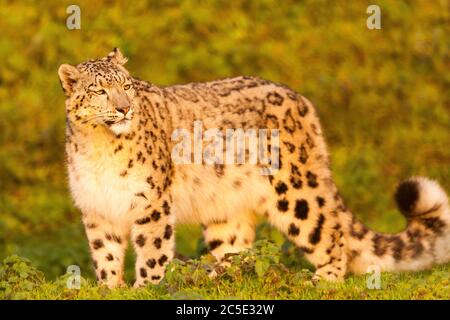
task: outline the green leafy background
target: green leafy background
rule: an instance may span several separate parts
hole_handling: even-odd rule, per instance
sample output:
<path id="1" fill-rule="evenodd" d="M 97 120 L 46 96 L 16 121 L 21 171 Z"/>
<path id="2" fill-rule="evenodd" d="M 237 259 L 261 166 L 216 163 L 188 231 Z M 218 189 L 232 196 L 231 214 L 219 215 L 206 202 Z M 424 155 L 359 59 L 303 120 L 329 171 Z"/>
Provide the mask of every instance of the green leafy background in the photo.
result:
<path id="1" fill-rule="evenodd" d="M 76 1 L 81 9 L 81 30 L 67 30 L 66 23 L 68 1 L 0 1 L 0 258 L 15 254 L 29 258 L 50 280 L 65 273 L 67 265 L 78 264 L 86 278 L 93 277 L 84 234 L 77 209 L 72 204 L 68 190 L 64 159 L 64 99 L 57 75 L 58 66 L 63 63 L 77 64 L 87 59 L 104 56 L 114 47 L 120 47 L 129 59 L 127 66 L 133 75 L 157 84 L 166 85 L 241 75 L 254 75 L 286 84 L 307 97 L 316 105 L 329 146 L 335 178 L 347 205 L 370 226 L 384 232 L 396 232 L 406 225 L 391 199 L 398 181 L 412 175 L 425 175 L 436 179 L 450 191 L 450 56 L 450 2 L 446 0 L 434 1 L 375 1 L 381 7 L 382 30 L 368 30 L 366 7 L 374 1 L 280 1 L 270 0 L 248 1 L 241 0 L 225 1 L 137 1 L 132 3 L 108 1 Z M 199 228 L 195 226 L 178 227 L 178 252 L 196 258 L 204 249 Z M 284 238 L 263 222 L 258 228 L 258 238 L 267 237 L 282 246 Z M 132 277 L 132 260 L 129 256 L 127 278 Z"/>

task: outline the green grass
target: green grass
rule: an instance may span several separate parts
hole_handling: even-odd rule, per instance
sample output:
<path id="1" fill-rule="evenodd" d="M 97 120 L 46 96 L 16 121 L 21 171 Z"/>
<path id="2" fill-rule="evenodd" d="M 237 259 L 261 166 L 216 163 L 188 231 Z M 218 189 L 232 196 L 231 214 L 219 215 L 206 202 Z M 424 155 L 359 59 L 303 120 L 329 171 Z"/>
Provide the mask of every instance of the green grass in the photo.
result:
<path id="1" fill-rule="evenodd" d="M 368 284 L 372 275 L 350 276 L 342 283 L 319 282 L 314 284 L 311 280 L 312 272 L 309 266 L 300 267 L 301 262 L 295 266 L 286 267 L 281 261 L 286 257 L 286 253 L 281 253 L 277 245 L 264 241 L 258 241 L 252 249 L 239 255 L 232 256 L 233 261 L 230 267 L 226 269 L 214 267 L 213 258 L 208 255 L 198 260 L 189 260 L 185 262 L 175 259 L 168 267 L 165 279 L 158 285 L 149 285 L 143 288 L 135 289 L 131 287 L 112 289 L 96 285 L 92 279 L 81 279 L 80 289 L 69 289 L 67 284 L 72 282 L 69 274 L 52 281 L 46 281 L 42 272 L 33 267 L 29 261 L 15 256 L 5 259 L 0 269 L 0 298 L 7 299 L 177 299 L 292 299 L 296 300 L 313 299 L 448 299 L 450 295 L 449 265 L 436 267 L 429 271 L 410 273 L 380 273 L 380 289 L 369 289 Z M 212 280 L 207 274 L 215 268 L 220 274 Z"/>

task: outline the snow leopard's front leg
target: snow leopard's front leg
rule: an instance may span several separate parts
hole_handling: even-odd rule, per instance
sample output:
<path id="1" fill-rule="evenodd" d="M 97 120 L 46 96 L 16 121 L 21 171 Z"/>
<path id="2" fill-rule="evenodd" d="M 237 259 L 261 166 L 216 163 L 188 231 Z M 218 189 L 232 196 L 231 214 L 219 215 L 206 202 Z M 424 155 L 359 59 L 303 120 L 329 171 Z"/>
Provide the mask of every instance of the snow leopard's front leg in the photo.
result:
<path id="1" fill-rule="evenodd" d="M 121 225 L 115 224 L 101 215 L 90 212 L 83 212 L 83 220 L 95 269 L 96 276 L 97 280 L 100 284 L 104 284 L 111 288 L 125 285 L 123 280 L 124 256 L 128 241 L 128 229 L 122 227 Z"/>
<path id="2" fill-rule="evenodd" d="M 164 277 L 166 265 L 171 261 L 174 255 L 175 238 L 174 233 L 174 215 L 171 210 L 171 202 L 169 194 L 163 195 L 159 198 L 152 199 L 144 194 L 137 195 L 145 199 L 145 206 L 142 207 L 140 216 L 134 221 L 131 232 L 135 250 L 137 255 L 136 266 L 136 281 L 134 285 L 136 287 L 142 286 L 150 282 L 156 284 Z"/>

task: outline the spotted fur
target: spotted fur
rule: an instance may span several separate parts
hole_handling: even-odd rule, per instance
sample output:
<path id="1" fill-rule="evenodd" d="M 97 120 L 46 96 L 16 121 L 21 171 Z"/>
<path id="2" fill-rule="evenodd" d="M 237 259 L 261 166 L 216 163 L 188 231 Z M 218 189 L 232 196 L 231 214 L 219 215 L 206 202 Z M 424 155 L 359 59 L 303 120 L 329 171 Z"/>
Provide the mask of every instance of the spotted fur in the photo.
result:
<path id="1" fill-rule="evenodd" d="M 88 61 L 77 66 L 61 65 L 59 75 L 66 97 L 67 128 L 66 133 L 66 149 L 70 187 L 75 203 L 81 210 L 98 280 L 112 287 L 123 284 L 123 261 L 127 242 L 130 238 L 137 253 L 135 286 L 159 282 L 164 275 L 165 267 L 174 256 L 174 223 L 198 223 L 203 226 L 205 239 L 212 253 L 220 260 L 228 253 L 238 252 L 252 246 L 256 215 L 262 215 L 298 246 L 316 267 L 315 279 L 340 280 L 349 272 L 364 273 L 370 265 L 378 265 L 384 270 L 417 270 L 450 260 L 450 214 L 447 196 L 438 184 L 424 178 L 413 178 L 399 186 L 396 196 L 401 210 L 409 221 L 405 231 L 391 235 L 376 233 L 359 222 L 344 205 L 332 178 L 326 146 L 314 107 L 307 99 L 287 87 L 254 77 L 239 77 L 208 82 L 161 87 L 133 78 L 123 66 L 126 60 L 117 48 L 105 58 Z M 280 129 L 280 170 L 272 175 L 260 175 L 261 165 L 187 164 L 174 164 L 170 155 L 175 143 L 170 137 L 175 128 L 191 130 L 195 120 L 201 120 L 205 130 L 212 128 Z"/>

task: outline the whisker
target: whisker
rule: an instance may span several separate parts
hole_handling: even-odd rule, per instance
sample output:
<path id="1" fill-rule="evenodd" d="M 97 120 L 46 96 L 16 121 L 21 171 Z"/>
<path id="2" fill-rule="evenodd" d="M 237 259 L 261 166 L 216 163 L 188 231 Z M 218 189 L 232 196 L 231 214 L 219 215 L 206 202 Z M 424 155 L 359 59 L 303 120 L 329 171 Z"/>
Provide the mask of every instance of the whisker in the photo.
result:
<path id="1" fill-rule="evenodd" d="M 98 114 L 85 118 L 82 122 L 82 123 L 86 123 L 99 118 L 111 119 L 112 117 L 113 119 L 117 118 L 117 116 L 113 114 L 110 113 L 112 112 L 103 112 L 105 113 Z"/>

